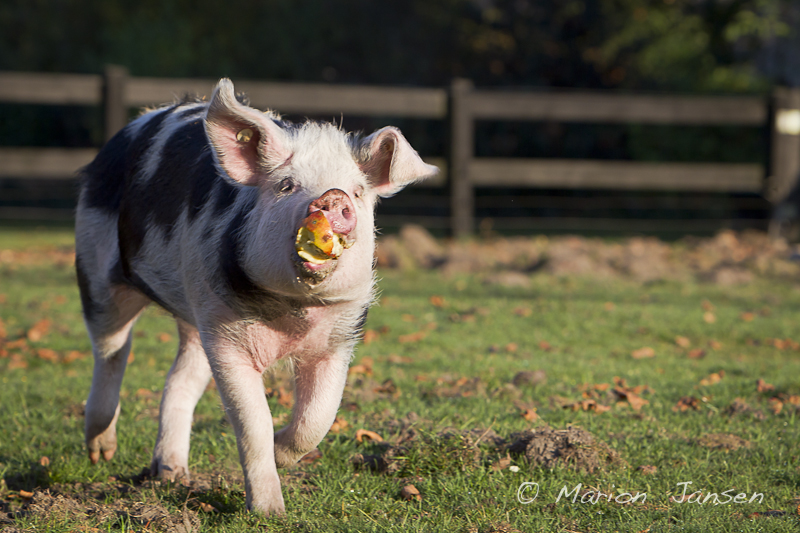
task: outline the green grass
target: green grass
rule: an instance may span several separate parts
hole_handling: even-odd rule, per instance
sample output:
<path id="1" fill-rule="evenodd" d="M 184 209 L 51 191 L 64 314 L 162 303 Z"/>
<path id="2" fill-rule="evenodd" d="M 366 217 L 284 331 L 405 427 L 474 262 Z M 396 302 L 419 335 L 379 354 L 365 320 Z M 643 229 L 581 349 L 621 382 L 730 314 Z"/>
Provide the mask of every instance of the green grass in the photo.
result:
<path id="1" fill-rule="evenodd" d="M 142 504 L 206 531 L 449 531 L 544 531 L 784 531 L 798 528 L 795 498 L 800 494 L 800 454 L 798 450 L 798 407 L 790 402 L 800 391 L 800 350 L 777 347 L 767 339 L 799 338 L 800 286 L 763 280 L 738 288 L 668 282 L 648 285 L 617 281 L 532 276 L 530 288 L 487 286 L 471 276 L 447 279 L 430 272 L 380 272 L 381 301 L 370 313 L 366 329 L 381 332 L 376 340 L 358 347 L 354 364 L 372 364 L 372 376 L 352 375 L 340 414 L 349 427 L 321 442 L 322 459 L 281 472 L 288 514 L 268 520 L 246 513 L 234 437 L 223 417 L 216 391 L 207 391 L 196 411 L 190 467 L 207 484 L 192 489 L 139 481 L 134 477 L 148 464 L 157 429 L 158 394 L 177 345 L 172 318 L 152 306 L 136 327 L 134 358 L 124 379 L 119 451 L 112 462 L 90 466 L 83 445 L 81 405 L 90 388 L 91 357 L 56 363 L 35 355 L 42 348 L 55 350 L 62 358 L 71 351 L 89 353 L 72 266 L 50 257 L 68 250 L 71 237 L 67 231 L 0 230 L 0 313 L 9 343 L 19 338 L 44 317 L 52 321 L 48 333 L 20 357 L 0 357 L 0 471 L 0 504 L 19 529 L 58 531 L 141 531 L 148 527 Z M 578 425 L 614 449 L 625 463 L 588 473 L 561 466 L 550 469 L 529 465 L 522 457 L 511 457 L 519 472 L 489 468 L 504 453 L 485 440 L 475 449 L 458 431 L 490 428 L 502 437 L 545 424 L 556 430 Z M 413 411 L 420 436 L 405 443 L 403 466 L 391 474 L 355 468 L 350 459 L 356 453 L 382 453 L 380 446 L 356 443 L 355 430 L 365 428 L 394 441 Z M 641 396 L 649 402 L 638 412 L 602 391 L 594 396 L 599 403 L 613 407 L 605 413 L 561 408 L 563 402 L 580 400 L 587 385 L 611 383 L 619 376 L 630 386 L 647 385 Z M 686 480 L 702 492 L 763 493 L 763 503 L 717 505 L 668 502 Z M 562 486 L 572 490 L 577 484 L 605 492 L 647 492 L 646 504 L 555 502 Z M 737 435 L 750 446 L 728 451 L 700 446 L 702 436 L 716 433 Z M 35 506 L 45 488 L 75 503 L 78 512 Z M 544 370 L 548 381 L 535 387 L 508 385 L 519 371 Z M 528 506 L 517 502 L 517 489 L 523 481 L 539 483 L 539 498 Z M 674 341 L 679 334 L 707 353 L 693 360 Z M 421 492 L 421 501 L 403 501 L 399 490 L 410 482 Z M 697 397 L 699 410 L 677 411 L 672 409 L 685 395 Z M 291 387 L 284 371 L 267 378 L 271 387 Z M 653 358 L 633 359 L 630 352 L 648 345 L 656 351 Z M 750 410 L 733 416 L 725 410 L 739 397 Z M 271 397 L 272 416 L 285 418 L 288 409 Z M 521 415 L 522 409 L 536 407 L 540 420 L 528 423 Z M 724 370 L 724 376 L 718 384 L 701 386 L 700 380 Z M 4 249 L 28 252 L 33 259 L 1 255 Z M 422 340 L 399 342 L 400 336 L 427 331 Z M 18 491 L 39 491 L 31 504 L 25 504 Z M 389 378 L 398 391 L 373 392 Z M 774 391 L 757 392 L 758 378 L 774 386 Z M 779 415 L 771 410 L 773 396 L 785 403 Z M 770 510 L 786 511 L 782 516 L 749 517 Z M 658 467 L 654 476 L 636 469 L 644 464 Z M 218 512 L 199 512 L 200 503 L 212 504 Z M 149 531 L 167 523 L 152 519 Z M 755 313 L 751 322 L 741 319 L 744 312 Z M 703 320 L 710 308 L 717 321 Z"/>

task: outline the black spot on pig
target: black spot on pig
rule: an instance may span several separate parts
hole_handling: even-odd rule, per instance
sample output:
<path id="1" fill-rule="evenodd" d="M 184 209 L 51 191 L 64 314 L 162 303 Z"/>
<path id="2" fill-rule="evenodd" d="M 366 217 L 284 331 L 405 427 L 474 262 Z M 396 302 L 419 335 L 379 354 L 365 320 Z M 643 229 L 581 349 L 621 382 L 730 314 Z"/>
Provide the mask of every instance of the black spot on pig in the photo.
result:
<path id="1" fill-rule="evenodd" d="M 119 212 L 123 191 L 139 170 L 143 154 L 150 148 L 153 138 L 160 129 L 166 117 L 173 111 L 173 107 L 156 113 L 141 127 L 133 138 L 130 125 L 117 133 L 103 148 L 93 162 L 81 169 L 81 182 L 84 192 L 83 199 L 87 207 L 103 209 L 111 213 Z"/>
<path id="2" fill-rule="evenodd" d="M 76 274 L 84 315 L 87 320 L 90 321 L 95 317 L 100 309 L 96 302 L 92 298 L 90 290 L 90 282 L 82 263 L 80 256 L 76 256 L 75 261 Z"/>

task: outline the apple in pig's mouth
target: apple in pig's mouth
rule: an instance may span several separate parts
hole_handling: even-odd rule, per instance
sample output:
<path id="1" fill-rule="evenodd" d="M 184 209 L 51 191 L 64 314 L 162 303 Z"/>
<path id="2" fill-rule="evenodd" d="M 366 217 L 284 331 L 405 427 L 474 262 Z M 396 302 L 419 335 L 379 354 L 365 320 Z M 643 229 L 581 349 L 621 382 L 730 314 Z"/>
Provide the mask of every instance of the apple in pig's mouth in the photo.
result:
<path id="1" fill-rule="evenodd" d="M 353 242 L 346 240 L 344 236 L 333 231 L 324 211 L 319 210 L 314 212 L 304 219 L 302 224 L 297 233 L 295 241 L 295 249 L 300 259 L 301 273 L 303 278 L 308 278 L 315 283 L 321 282 L 335 267 L 338 258 L 346 248 L 352 246 Z"/>

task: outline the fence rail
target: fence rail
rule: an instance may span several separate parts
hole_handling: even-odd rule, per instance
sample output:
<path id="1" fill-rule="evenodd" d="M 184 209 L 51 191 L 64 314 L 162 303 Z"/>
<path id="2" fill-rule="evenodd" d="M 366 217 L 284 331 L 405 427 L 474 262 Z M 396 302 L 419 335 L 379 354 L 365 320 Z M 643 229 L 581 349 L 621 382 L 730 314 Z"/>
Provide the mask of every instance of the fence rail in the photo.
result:
<path id="1" fill-rule="evenodd" d="M 448 121 L 450 148 L 445 158 L 425 158 L 448 171 L 426 186 L 450 185 L 450 228 L 456 236 L 474 232 L 474 187 L 531 187 L 561 189 L 602 189 L 617 190 L 762 193 L 773 202 L 785 196 L 800 174 L 800 126 L 793 130 L 792 113 L 800 114 L 800 89 L 777 88 L 772 98 L 628 95 L 593 92 L 527 92 L 475 89 L 468 80 L 455 80 L 448 89 L 264 82 L 237 80 L 237 89 L 247 93 L 254 107 L 269 107 L 285 113 L 420 118 Z M 764 126 L 771 130 L 769 165 L 703 163 L 699 164 L 547 159 L 474 158 L 474 127 L 478 120 Z M 129 108 L 163 103 L 186 94 L 209 95 L 216 80 L 131 77 L 124 68 L 109 66 L 103 75 L 56 74 L 0 72 L 0 102 L 26 104 L 104 106 L 106 140 L 125 125 Z M 76 170 L 93 159 L 96 149 L 26 148 L 0 148 L 0 177 L 35 178 L 72 178 Z"/>

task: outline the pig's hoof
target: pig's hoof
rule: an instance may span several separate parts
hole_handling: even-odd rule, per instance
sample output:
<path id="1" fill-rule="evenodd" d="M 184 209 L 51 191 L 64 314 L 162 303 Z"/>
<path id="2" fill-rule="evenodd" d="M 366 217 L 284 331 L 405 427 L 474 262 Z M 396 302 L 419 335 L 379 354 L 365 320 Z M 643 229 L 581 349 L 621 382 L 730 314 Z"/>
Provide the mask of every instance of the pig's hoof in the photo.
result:
<path id="1" fill-rule="evenodd" d="M 165 464 L 158 460 L 154 460 L 151 464 L 150 473 L 152 477 L 156 477 L 164 481 L 177 482 L 184 484 L 189 484 L 190 478 L 188 467 L 182 466 L 173 466 Z"/>
<path id="2" fill-rule="evenodd" d="M 254 503 L 247 504 L 248 511 L 262 514 L 266 516 L 276 516 L 285 514 L 285 506 L 282 497 L 276 502 L 266 502 L 258 504 Z"/>
<path id="3" fill-rule="evenodd" d="M 110 461 L 113 457 L 117 448 L 117 443 L 116 432 L 114 428 L 109 428 L 102 433 L 96 436 L 87 439 L 87 446 L 90 460 L 94 465 L 98 462 L 101 456 L 107 461 Z"/>

